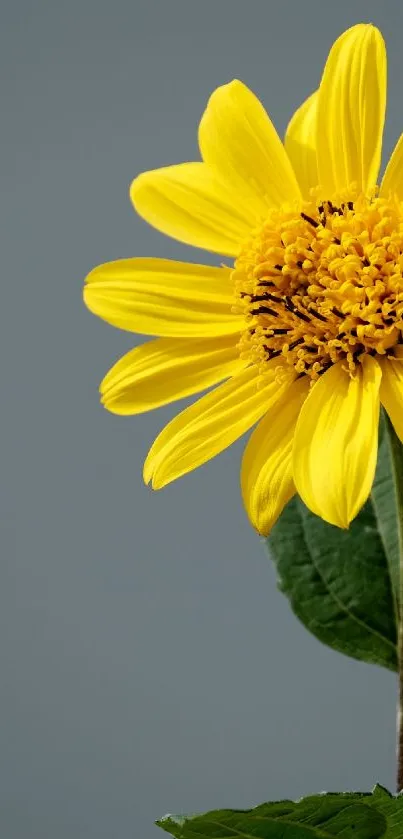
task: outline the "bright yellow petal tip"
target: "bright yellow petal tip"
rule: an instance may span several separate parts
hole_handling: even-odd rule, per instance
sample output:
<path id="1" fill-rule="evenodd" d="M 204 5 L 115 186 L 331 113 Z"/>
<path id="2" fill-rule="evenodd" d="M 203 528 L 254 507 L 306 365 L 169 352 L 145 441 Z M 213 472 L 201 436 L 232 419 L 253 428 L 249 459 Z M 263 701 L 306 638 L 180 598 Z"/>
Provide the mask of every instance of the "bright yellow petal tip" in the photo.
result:
<path id="1" fill-rule="evenodd" d="M 327 195 L 349 188 L 354 182 L 366 195 L 376 186 L 381 157 L 382 141 L 386 104 L 386 51 L 383 37 L 377 28 L 370 24 L 358 24 L 344 32 L 334 43 L 325 66 L 319 90 L 316 129 L 316 144 L 320 184 Z"/>
<path id="2" fill-rule="evenodd" d="M 147 335 L 182 338 L 216 337 L 222 335 L 239 335 L 244 325 L 243 317 L 232 312 L 233 302 L 233 283 L 230 269 L 155 258 L 134 258 L 114 261 L 94 268 L 87 277 L 84 292 L 85 303 L 92 312 L 118 328 Z"/>
<path id="3" fill-rule="evenodd" d="M 113 413 L 123 415 L 137 414 L 157 408 L 201 391 L 241 371 L 246 363 L 240 358 L 235 336 L 211 339 L 194 339 L 182 340 L 167 338 L 153 340 L 130 351 L 114 365 L 104 378 L 100 386 L 101 400 L 105 407 Z"/>
<path id="4" fill-rule="evenodd" d="M 259 534 L 267 536 L 287 503 L 295 492 L 293 476 L 292 453 L 293 440 L 296 422 L 302 405 L 309 391 L 309 383 L 305 377 L 278 389 L 271 402 L 267 407 L 265 415 L 251 436 L 244 452 L 241 471 L 241 485 L 243 501 L 250 520 Z"/>
<path id="5" fill-rule="evenodd" d="M 316 128 L 318 97 L 318 91 L 316 91 L 297 109 L 287 127 L 285 138 L 285 148 L 295 171 L 303 195 L 308 198 L 312 188 L 318 186 L 319 182 L 316 148 Z"/>
<path id="6" fill-rule="evenodd" d="M 240 199 L 239 192 L 232 184 L 222 182 L 217 171 L 203 163 L 195 162 L 170 166 L 140 174 L 132 183 L 130 189 L 130 197 L 137 212 L 141 217 L 160 231 L 186 244 L 235 257 L 239 251 L 240 242 L 247 236 L 251 226 L 251 217 L 248 209 Z"/>
<path id="7" fill-rule="evenodd" d="M 297 490 L 309 509 L 330 523 L 342 528 L 347 528 L 365 502 L 370 492 L 376 467 L 379 420 L 381 369 L 377 361 L 370 356 L 364 356 L 353 378 L 348 374 L 340 362 L 332 366 L 313 386 L 302 408 L 298 419 L 294 438 L 293 459 L 293 473 Z"/>
<path id="8" fill-rule="evenodd" d="M 144 479 L 146 483 L 152 482 L 152 488 L 158 489 L 205 463 L 229 446 L 251 427 L 263 416 L 268 405 L 278 392 L 278 384 L 273 371 L 264 387 L 258 388 L 259 373 L 255 367 L 251 366 L 204 396 L 179 414 L 164 428 L 151 447 L 144 465 Z"/>
<path id="9" fill-rule="evenodd" d="M 199 144 L 202 156 L 206 163 L 216 168 L 225 183 L 230 184 L 236 182 L 239 193 L 239 200 L 246 204 L 251 215 L 257 219 L 267 211 L 267 207 L 280 205 L 286 201 L 300 198 L 300 192 L 295 175 L 280 138 L 261 102 L 245 84 L 236 79 L 218 88 L 211 95 L 199 126 Z"/>

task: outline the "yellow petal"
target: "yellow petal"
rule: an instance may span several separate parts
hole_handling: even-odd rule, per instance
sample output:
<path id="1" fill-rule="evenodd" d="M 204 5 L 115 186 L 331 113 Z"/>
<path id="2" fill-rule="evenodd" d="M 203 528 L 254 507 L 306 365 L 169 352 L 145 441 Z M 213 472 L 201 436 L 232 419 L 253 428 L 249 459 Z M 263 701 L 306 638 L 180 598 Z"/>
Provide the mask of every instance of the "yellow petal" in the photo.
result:
<path id="1" fill-rule="evenodd" d="M 258 388 L 259 375 L 256 367 L 248 368 L 200 399 L 177 416 L 165 427 L 155 441 L 147 457 L 144 468 L 144 479 L 147 484 L 151 480 L 154 489 L 158 489 L 201 465 L 225 449 L 243 434 L 264 414 L 268 402 L 279 389 L 278 383 L 274 379 L 275 366 L 272 366 L 273 378 L 264 387 Z"/>
<path id="2" fill-rule="evenodd" d="M 171 166 L 143 173 L 136 178 L 131 185 L 130 196 L 136 211 L 148 222 L 160 231 L 184 243 L 234 257 L 238 254 L 242 240 L 248 236 L 256 221 L 249 207 L 244 204 L 243 196 L 236 187 L 228 183 L 223 183 L 213 168 L 198 162 Z"/>
<path id="3" fill-rule="evenodd" d="M 326 64 L 320 86 L 317 115 L 317 151 L 319 178 L 324 198 L 331 198 L 334 192 L 345 189 L 355 182 L 359 190 L 367 192 L 376 184 L 380 162 L 386 102 L 386 53 L 383 37 L 373 25 L 359 24 L 344 32 L 333 45 Z"/>
<path id="4" fill-rule="evenodd" d="M 273 393 L 273 399 L 267 406 L 266 414 L 252 434 L 244 452 L 241 473 L 241 483 L 243 499 L 250 521 L 260 534 L 267 536 L 285 506 L 295 492 L 292 462 L 292 447 L 296 422 L 303 403 L 309 390 L 309 379 L 305 377 L 293 382 L 277 396 Z"/>
<path id="5" fill-rule="evenodd" d="M 202 156 L 206 163 L 216 166 L 227 183 L 231 184 L 241 178 L 247 198 L 248 206 L 252 212 L 264 213 L 268 206 L 278 205 L 301 196 L 296 179 L 283 145 L 266 111 L 255 95 L 240 80 L 235 80 L 220 87 L 211 95 L 199 127 L 199 143 Z"/>
<path id="6" fill-rule="evenodd" d="M 319 182 L 316 152 L 316 123 L 318 96 L 317 90 L 302 104 L 294 114 L 287 128 L 285 138 L 285 146 L 287 153 L 297 177 L 303 197 L 309 197 L 310 188 L 317 186 Z"/>
<path id="7" fill-rule="evenodd" d="M 233 286 L 230 269 L 205 266 L 154 258 L 134 258 L 115 261 L 96 267 L 87 277 L 84 292 L 85 303 L 91 311 L 113 325 L 132 332 L 169 337 L 204 337 L 239 333 L 244 322 L 240 315 L 233 314 L 231 310 L 234 303 Z"/>
<path id="8" fill-rule="evenodd" d="M 386 168 L 381 185 L 380 191 L 380 195 L 387 198 L 390 195 L 395 195 L 399 200 L 403 200 L 403 135 L 402 133 L 393 151 Z"/>
<path id="9" fill-rule="evenodd" d="M 379 389 L 381 377 L 381 368 L 374 358 L 367 355 L 357 369 L 355 377 L 351 379 L 340 361 L 322 375 L 312 388 L 301 410 L 295 431 L 293 454 L 294 479 L 297 490 L 305 503 L 313 512 L 332 524 L 346 528 L 365 502 L 370 492 L 376 467 L 379 411 Z"/>
<path id="10" fill-rule="evenodd" d="M 390 360 L 385 358 L 381 360 L 382 376 L 382 380 L 380 390 L 380 396 L 381 402 L 387 412 L 399 439 L 403 442 L 403 362 L 400 360 Z"/>
<path id="11" fill-rule="evenodd" d="M 153 340 L 130 351 L 114 365 L 105 377 L 101 385 L 102 402 L 109 411 L 120 415 L 139 414 L 198 392 L 236 374 L 245 367 L 246 362 L 240 359 L 235 336 L 213 339 L 186 339 L 182 340 L 166 338 Z"/>

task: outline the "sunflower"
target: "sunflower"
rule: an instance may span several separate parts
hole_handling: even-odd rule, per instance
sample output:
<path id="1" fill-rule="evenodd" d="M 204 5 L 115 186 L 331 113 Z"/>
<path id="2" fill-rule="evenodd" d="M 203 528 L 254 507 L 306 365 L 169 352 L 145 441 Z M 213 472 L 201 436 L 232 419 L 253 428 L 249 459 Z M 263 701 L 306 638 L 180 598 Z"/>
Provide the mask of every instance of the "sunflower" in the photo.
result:
<path id="1" fill-rule="evenodd" d="M 97 267 L 88 275 L 83 298 L 90 310 L 116 327 L 158 338 L 130 351 L 112 367 L 101 384 L 101 400 L 109 411 L 125 415 L 141 413 L 209 388 L 208 392 L 176 416 L 159 434 L 145 460 L 144 477 L 156 490 L 210 460 L 256 424 L 245 449 L 241 472 L 242 495 L 249 518 L 260 534 L 267 534 L 295 491 L 314 513 L 336 526 L 347 528 L 370 494 L 376 463 L 380 404 L 384 406 L 397 433 L 403 439 L 403 287 L 403 133 L 378 184 L 386 100 L 386 55 L 383 37 L 373 25 L 358 24 L 340 35 L 330 51 L 318 89 L 305 101 L 290 120 L 283 143 L 258 98 L 238 79 L 217 88 L 210 98 L 198 128 L 202 161 L 170 166 L 140 174 L 131 185 L 131 198 L 137 213 L 156 228 L 182 242 L 232 258 L 231 264 L 214 267 L 153 258 L 123 259 Z"/>

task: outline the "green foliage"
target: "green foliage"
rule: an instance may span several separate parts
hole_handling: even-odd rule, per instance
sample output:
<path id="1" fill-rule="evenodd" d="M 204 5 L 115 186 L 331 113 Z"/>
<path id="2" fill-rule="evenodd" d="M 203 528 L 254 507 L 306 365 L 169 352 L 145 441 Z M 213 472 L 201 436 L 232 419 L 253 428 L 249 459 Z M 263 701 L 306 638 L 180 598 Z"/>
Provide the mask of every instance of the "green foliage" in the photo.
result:
<path id="1" fill-rule="evenodd" d="M 240 839 L 325 839 L 335 837 L 362 839 L 403 839 L 403 796 L 393 797 L 385 790 L 379 786 L 370 794 L 357 793 L 321 794 L 305 798 L 297 802 L 287 801 L 267 803 L 247 811 L 231 810 L 216 810 L 202 815 L 180 816 L 168 816 L 158 821 L 158 825 L 177 839 Z"/>
<path id="2" fill-rule="evenodd" d="M 267 542 L 278 573 L 279 586 L 288 598 L 295 613 L 305 626 L 320 640 L 333 648 L 354 658 L 380 665 L 393 670 L 397 670 L 397 632 L 399 576 L 399 554 L 396 494 L 391 457 L 391 440 L 386 422 L 381 423 L 380 442 L 377 469 L 371 497 L 348 530 L 343 531 L 326 523 L 311 513 L 297 496 L 290 502 L 274 528 Z"/>

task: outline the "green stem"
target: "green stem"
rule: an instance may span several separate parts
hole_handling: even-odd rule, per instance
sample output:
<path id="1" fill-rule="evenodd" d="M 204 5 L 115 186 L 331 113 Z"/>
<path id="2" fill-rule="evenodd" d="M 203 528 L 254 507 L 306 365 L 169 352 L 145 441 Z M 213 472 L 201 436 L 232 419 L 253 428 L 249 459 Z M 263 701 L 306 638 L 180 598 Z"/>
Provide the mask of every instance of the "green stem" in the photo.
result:
<path id="1" fill-rule="evenodd" d="M 399 610 L 398 633 L 398 696 L 397 719 L 397 792 L 403 791 L 403 607 L 403 483 L 403 447 L 393 428 L 391 422 L 387 420 L 389 438 L 396 498 L 398 524 L 399 544 Z"/>

